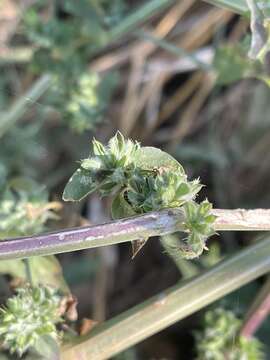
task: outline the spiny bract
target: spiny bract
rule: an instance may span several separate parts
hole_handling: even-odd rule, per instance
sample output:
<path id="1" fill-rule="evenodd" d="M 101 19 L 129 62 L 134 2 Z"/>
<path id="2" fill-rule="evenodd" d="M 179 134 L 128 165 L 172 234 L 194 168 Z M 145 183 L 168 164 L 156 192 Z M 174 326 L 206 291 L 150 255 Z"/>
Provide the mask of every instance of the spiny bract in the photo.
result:
<path id="1" fill-rule="evenodd" d="M 130 180 L 128 184 L 127 197 L 136 212 L 145 212 L 173 207 L 179 207 L 188 201 L 192 200 L 200 190 L 202 186 L 198 180 L 188 181 L 186 175 L 179 172 L 173 172 L 169 171 L 156 175 L 143 176 L 138 170 Z"/>

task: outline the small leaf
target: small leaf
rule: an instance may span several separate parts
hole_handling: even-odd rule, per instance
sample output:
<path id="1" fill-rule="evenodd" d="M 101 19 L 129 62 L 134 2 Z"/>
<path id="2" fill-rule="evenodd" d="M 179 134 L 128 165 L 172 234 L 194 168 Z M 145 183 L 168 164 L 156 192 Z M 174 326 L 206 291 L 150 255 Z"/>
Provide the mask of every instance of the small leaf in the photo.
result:
<path id="1" fill-rule="evenodd" d="M 58 261 L 55 256 L 47 256 L 45 257 L 33 257 L 28 259 L 33 285 L 37 286 L 40 284 L 44 285 L 48 285 L 58 289 L 65 293 L 70 293 L 69 289 L 65 281 L 63 276 L 61 267 Z M 20 259 L 16 259 L 12 260 L 2 260 L 0 263 L 0 274 L 7 274 L 22 281 L 28 281 L 28 276 L 26 267 L 24 261 Z"/>
<path id="2" fill-rule="evenodd" d="M 91 193 L 95 191 L 98 187 L 97 183 L 93 176 L 90 172 L 83 169 L 79 168 L 72 176 L 66 185 L 63 194 L 63 200 L 66 201 L 78 201 L 82 199 Z"/>

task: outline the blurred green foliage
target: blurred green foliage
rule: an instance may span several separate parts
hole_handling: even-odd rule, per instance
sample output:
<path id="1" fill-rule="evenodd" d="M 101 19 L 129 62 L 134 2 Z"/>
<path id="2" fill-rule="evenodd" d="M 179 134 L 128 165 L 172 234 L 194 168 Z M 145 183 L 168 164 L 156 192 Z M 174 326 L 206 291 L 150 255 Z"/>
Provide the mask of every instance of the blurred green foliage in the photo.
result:
<path id="1" fill-rule="evenodd" d="M 241 320 L 235 316 L 233 312 L 220 307 L 215 309 L 207 311 L 204 317 L 203 330 L 195 332 L 197 352 L 197 359 L 200 360 L 224 360 L 222 359 L 235 360 L 245 359 L 252 360 L 262 360 L 266 359 L 263 352 L 263 346 L 261 342 L 255 338 L 248 340 L 238 335 L 241 325 Z"/>
<path id="2" fill-rule="evenodd" d="M 214 58 L 213 63 L 213 67 L 216 73 L 217 77 L 217 84 L 222 85 L 227 85 L 235 82 L 242 79 L 247 78 L 256 78 L 264 81 L 269 87 L 270 83 L 269 79 L 270 75 L 270 71 L 268 62 L 269 54 L 270 53 L 266 53 L 262 59 L 251 59 L 248 57 L 248 53 L 251 39 L 250 36 L 246 36 L 242 41 L 236 44 L 232 44 L 228 43 L 217 47 Z"/>
<path id="3" fill-rule="evenodd" d="M 109 40 L 109 31 L 111 26 L 117 24 L 124 14 L 124 3 L 118 0 L 110 1 L 90 1 L 81 0 L 75 3 L 71 1 L 65 1 L 61 3 L 52 5 L 52 9 L 48 9 L 46 2 L 38 2 L 27 11 L 24 18 L 24 28 L 29 40 L 36 48 L 30 68 L 36 73 L 47 72 L 53 74 L 53 86 L 47 97 L 47 103 L 58 111 L 70 127 L 75 131 L 80 133 L 86 130 L 93 129 L 97 123 L 101 121 L 103 112 L 106 108 L 113 90 L 117 82 L 117 77 L 115 73 L 109 73 L 105 75 L 101 75 L 90 70 L 89 61 L 96 51 L 106 44 Z"/>
<path id="4" fill-rule="evenodd" d="M 43 232 L 45 228 L 45 223 L 50 219 L 56 219 L 58 218 L 56 214 L 52 209 L 60 207 L 57 203 L 48 203 L 48 194 L 43 186 L 41 186 L 29 179 L 20 178 L 16 178 L 11 180 L 5 191 L 1 194 L 0 211 L 0 239 L 5 239 L 10 237 L 30 235 Z"/>
<path id="5" fill-rule="evenodd" d="M 16 295 L 8 299 L 5 307 L 0 309 L 0 339 L 3 345 L 3 347 L 9 349 L 11 353 L 16 353 L 21 357 L 30 347 L 39 347 L 39 341 L 47 336 L 48 336 L 56 340 L 59 335 L 56 328 L 56 324 L 62 321 L 61 314 L 59 310 L 60 306 L 61 298 L 54 289 L 47 287 L 40 287 L 26 288 L 17 288 L 17 295 Z"/>

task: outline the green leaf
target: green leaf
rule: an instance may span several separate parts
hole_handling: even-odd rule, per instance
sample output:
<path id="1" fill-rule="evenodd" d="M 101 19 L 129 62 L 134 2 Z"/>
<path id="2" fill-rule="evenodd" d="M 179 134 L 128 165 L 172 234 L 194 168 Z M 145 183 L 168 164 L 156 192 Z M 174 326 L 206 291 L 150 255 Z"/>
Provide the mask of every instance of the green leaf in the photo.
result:
<path id="1" fill-rule="evenodd" d="M 80 168 L 76 170 L 76 171 L 69 180 L 65 187 L 63 194 L 63 200 L 66 201 L 78 201 L 82 199 L 88 195 L 98 189 L 98 185 L 92 174 L 88 171 L 81 168 Z"/>
<path id="2" fill-rule="evenodd" d="M 183 174 L 185 173 L 183 168 L 176 159 L 175 159 L 170 155 L 157 148 L 151 147 L 142 147 L 137 150 L 134 158 L 134 162 L 136 166 L 144 170 L 151 170 L 155 169 L 168 170 L 177 170 Z"/>
<path id="3" fill-rule="evenodd" d="M 65 281 L 62 273 L 62 269 L 58 261 L 55 256 L 48 256 L 44 257 L 33 257 L 28 259 L 33 285 L 40 285 L 38 284 L 48 285 L 58 289 L 65 293 L 69 293 L 69 289 Z M 27 270 L 24 261 L 20 259 L 21 260 L 2 260 L 0 263 L 0 274 L 7 274 L 15 278 L 17 278 L 23 281 L 28 281 Z"/>

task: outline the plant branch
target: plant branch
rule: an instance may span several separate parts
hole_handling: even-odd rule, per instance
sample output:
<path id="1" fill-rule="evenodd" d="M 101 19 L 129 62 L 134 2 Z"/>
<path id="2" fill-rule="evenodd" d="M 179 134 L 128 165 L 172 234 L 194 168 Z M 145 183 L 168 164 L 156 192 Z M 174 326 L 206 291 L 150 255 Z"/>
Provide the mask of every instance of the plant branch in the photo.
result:
<path id="1" fill-rule="evenodd" d="M 249 247 L 228 259 L 226 259 L 206 272 L 201 275 L 196 277 L 189 281 L 179 284 L 114 318 L 98 326 L 92 330 L 90 334 L 78 339 L 77 343 L 68 347 L 63 349 L 61 360 L 91 359 L 100 360 L 107 359 L 116 354 L 141 341 L 184 318 L 220 298 L 240 287 L 260 276 L 270 271 L 270 236 Z"/>
<path id="2" fill-rule="evenodd" d="M 243 324 L 240 334 L 247 338 L 251 338 L 262 323 L 270 313 L 270 275 L 259 293 L 256 297 L 248 312 Z"/>
<path id="3" fill-rule="evenodd" d="M 0 243 L 0 260 L 5 259 L 24 258 L 41 255 L 48 255 L 116 244 L 153 236 L 160 236 L 179 231 L 183 231 L 183 223 L 185 219 L 183 212 L 181 208 L 171 209 L 156 212 L 148 213 L 144 215 L 110 222 L 105 224 L 77 228 L 67 229 L 51 233 L 2 241 Z M 217 216 L 214 226 L 216 231 L 227 231 L 231 230 L 240 231 L 270 231 L 270 210 L 257 209 L 255 210 L 244 210 L 240 209 L 232 210 L 224 210 L 214 209 L 213 214 Z"/>

